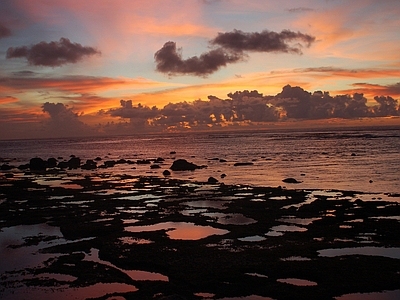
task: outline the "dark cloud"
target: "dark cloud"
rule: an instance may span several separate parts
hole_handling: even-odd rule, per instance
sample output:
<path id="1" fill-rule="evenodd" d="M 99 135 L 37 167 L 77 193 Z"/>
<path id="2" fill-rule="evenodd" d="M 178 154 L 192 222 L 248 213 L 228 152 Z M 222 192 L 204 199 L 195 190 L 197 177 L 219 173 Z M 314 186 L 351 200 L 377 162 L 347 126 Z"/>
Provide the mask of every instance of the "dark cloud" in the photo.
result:
<path id="1" fill-rule="evenodd" d="M 223 50 L 221 47 L 202 54 L 198 57 L 196 56 L 185 59 L 182 58 L 181 49 L 176 49 L 176 42 L 169 41 L 159 50 L 155 54 L 156 67 L 157 71 L 171 75 L 186 74 L 192 74 L 198 76 L 203 76 L 208 75 L 216 71 L 220 68 L 227 65 L 229 63 L 237 62 L 243 59 L 243 55 L 238 53 Z"/>
<path id="2" fill-rule="evenodd" d="M 315 37 L 305 34 L 288 30 L 284 30 L 279 33 L 271 31 L 265 30 L 259 33 L 255 32 L 248 33 L 238 30 L 231 31 L 233 32 L 218 33 L 217 37 L 210 41 L 211 44 L 220 46 L 224 48 L 239 52 L 242 51 L 267 52 L 277 52 L 301 54 L 302 42 L 307 48 L 315 41 Z"/>
<path id="3" fill-rule="evenodd" d="M 53 103 L 47 102 L 42 105 L 42 110 L 49 115 L 50 118 L 44 123 L 44 129 L 47 133 L 47 135 L 54 136 L 60 136 L 64 137 L 71 136 L 84 136 L 94 134 L 93 130 L 79 119 L 79 114 L 75 113 L 72 109 L 65 105 L 61 103 Z"/>
<path id="4" fill-rule="evenodd" d="M 10 36 L 11 36 L 11 30 L 7 27 L 1 23 L 0 24 L 0 39 L 3 38 Z"/>
<path id="5" fill-rule="evenodd" d="M 100 52 L 94 48 L 90 47 L 85 47 L 78 43 L 71 43 L 69 39 L 65 38 L 61 38 L 60 41 L 53 41 L 48 43 L 44 41 L 29 47 L 25 46 L 19 47 L 10 47 L 7 51 L 7 58 L 26 58 L 30 65 L 41 66 L 50 66 L 52 67 L 59 66 L 70 63 L 75 63 L 81 60 L 86 56 L 90 56 L 96 54 L 100 54 Z"/>
<path id="6" fill-rule="evenodd" d="M 273 96 L 265 96 L 257 91 L 238 91 L 228 94 L 226 99 L 221 99 L 215 96 L 208 96 L 208 100 L 197 100 L 190 102 L 169 103 L 162 108 L 144 106 L 140 104 L 134 106 L 131 100 L 121 100 L 119 108 L 101 112 L 114 117 L 120 117 L 123 122 L 113 125 L 122 132 L 122 127 L 127 134 L 138 128 L 142 131 L 160 130 L 201 129 L 226 127 L 227 126 L 252 125 L 296 119 L 311 120 L 336 118 L 349 119 L 369 117 L 400 116 L 400 109 L 398 101 L 389 96 L 374 97 L 377 105 L 373 106 L 367 106 L 367 100 L 362 93 L 347 94 L 332 96 L 326 91 L 316 91 L 312 93 L 305 90 L 301 87 L 286 85 L 281 92 Z M 107 130 L 114 126 L 109 125 Z"/>
<path id="7" fill-rule="evenodd" d="M 156 70 L 170 75 L 185 75 L 189 74 L 199 76 L 206 76 L 231 63 L 235 63 L 244 60 L 247 56 L 246 52 L 276 52 L 302 54 L 302 49 L 304 46 L 308 47 L 315 41 L 315 37 L 305 34 L 288 30 L 284 30 L 279 33 L 266 30 L 259 33 L 258 32 L 246 33 L 239 30 L 235 30 L 231 32 L 218 33 L 217 37 L 211 40 L 210 44 L 217 47 L 198 56 L 191 57 L 187 59 L 182 59 L 182 49 L 176 47 L 176 43 L 172 41 L 165 43 L 163 47 L 155 53 Z"/>
<path id="8" fill-rule="evenodd" d="M 298 13 L 305 12 L 314 11 L 314 9 L 305 7 L 297 7 L 295 8 L 287 9 L 288 12 L 294 13 Z"/>

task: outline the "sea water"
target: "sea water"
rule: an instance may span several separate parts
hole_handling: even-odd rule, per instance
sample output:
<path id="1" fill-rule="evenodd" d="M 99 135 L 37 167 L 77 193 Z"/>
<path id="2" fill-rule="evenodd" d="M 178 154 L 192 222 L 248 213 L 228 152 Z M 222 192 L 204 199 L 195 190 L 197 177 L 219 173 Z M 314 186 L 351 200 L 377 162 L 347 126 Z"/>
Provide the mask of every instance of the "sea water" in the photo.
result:
<path id="1" fill-rule="evenodd" d="M 333 189 L 377 193 L 400 193 L 400 127 L 361 127 L 363 128 L 321 129 L 289 131 L 285 130 L 212 132 L 202 133 L 189 132 L 185 133 L 141 134 L 129 136 L 95 137 L 78 138 L 0 141 L 0 164 L 17 165 L 27 163 L 31 157 L 40 157 L 46 159 L 53 157 L 60 161 L 69 159 L 72 154 L 81 158 L 83 164 L 87 159 L 102 158 L 98 165 L 107 160 L 124 159 L 134 161 L 161 157 L 165 160 L 159 169 L 150 169 L 149 165 L 127 164 L 120 164 L 102 171 L 135 175 L 163 176 L 162 172 L 170 167 L 173 161 L 180 158 L 207 167 L 193 171 L 172 172 L 171 178 L 205 181 L 211 176 L 226 184 L 246 184 L 262 186 L 284 186 L 288 188 L 329 190 Z M 294 184 L 285 183 L 281 181 L 289 176 L 302 183 Z M 238 162 L 252 163 L 245 166 L 234 166 Z M 75 172 L 85 172 L 83 169 Z"/>

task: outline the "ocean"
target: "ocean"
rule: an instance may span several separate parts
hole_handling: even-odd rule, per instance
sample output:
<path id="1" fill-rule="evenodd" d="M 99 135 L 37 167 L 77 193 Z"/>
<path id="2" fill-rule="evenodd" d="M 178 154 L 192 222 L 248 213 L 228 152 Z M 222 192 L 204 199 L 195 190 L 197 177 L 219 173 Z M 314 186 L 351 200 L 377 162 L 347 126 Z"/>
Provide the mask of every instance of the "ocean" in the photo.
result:
<path id="1" fill-rule="evenodd" d="M 192 132 L 182 133 L 147 134 L 124 136 L 0 141 L 0 164 L 7 164 L 15 166 L 26 163 L 33 157 L 40 157 L 46 159 L 53 157 L 60 161 L 69 159 L 72 154 L 81 158 L 82 162 L 99 157 L 104 161 L 122 159 L 134 161 L 160 157 L 164 159 L 160 169 L 150 169 L 149 165 L 132 164 L 118 164 L 114 167 L 102 170 L 102 172 L 140 175 L 163 176 L 162 172 L 170 167 L 173 161 L 181 158 L 193 163 L 208 167 L 192 171 L 172 172 L 171 178 L 186 179 L 196 181 L 207 181 L 211 176 L 226 184 L 244 184 L 260 186 L 284 186 L 288 188 L 330 190 L 347 190 L 374 193 L 400 193 L 400 127 L 361 127 L 359 128 L 341 128 L 297 130 L 251 131 L 196 133 Z M 281 181 L 286 178 L 294 178 L 301 183 L 289 184 Z M 252 163 L 244 166 L 234 166 L 239 162 Z M 92 171 L 76 170 L 73 172 L 94 172 Z"/>

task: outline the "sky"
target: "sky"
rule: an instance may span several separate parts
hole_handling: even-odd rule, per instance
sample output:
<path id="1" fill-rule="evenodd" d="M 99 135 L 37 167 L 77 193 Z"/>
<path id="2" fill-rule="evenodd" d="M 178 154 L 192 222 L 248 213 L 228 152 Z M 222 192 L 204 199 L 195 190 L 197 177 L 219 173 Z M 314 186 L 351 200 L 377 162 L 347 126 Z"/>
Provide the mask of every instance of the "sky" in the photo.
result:
<path id="1" fill-rule="evenodd" d="M 43 138 L 207 130 L 226 130 L 256 128 L 280 128 L 286 126 L 324 126 L 328 124 L 400 125 L 400 0 L 301 0 L 297 1 L 241 0 L 21 0 L 0 0 L 0 139 Z"/>

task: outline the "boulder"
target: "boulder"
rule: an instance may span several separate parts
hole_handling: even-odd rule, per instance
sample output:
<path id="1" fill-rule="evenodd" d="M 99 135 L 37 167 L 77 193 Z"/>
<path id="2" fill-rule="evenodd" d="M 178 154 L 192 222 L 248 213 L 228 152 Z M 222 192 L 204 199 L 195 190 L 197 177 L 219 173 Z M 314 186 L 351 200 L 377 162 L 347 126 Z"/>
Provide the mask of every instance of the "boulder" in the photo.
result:
<path id="1" fill-rule="evenodd" d="M 250 162 L 238 162 L 233 165 L 235 166 L 247 166 L 254 165 L 254 163 Z"/>
<path id="2" fill-rule="evenodd" d="M 193 170 L 201 168 L 201 167 L 184 159 L 177 159 L 179 160 L 175 160 L 171 166 L 170 169 L 174 171 L 186 171 L 188 170 L 193 171 Z"/>
<path id="3" fill-rule="evenodd" d="M 298 181 L 294 178 L 288 178 L 281 180 L 286 183 L 301 183 L 301 181 Z"/>
<path id="4" fill-rule="evenodd" d="M 46 161 L 38 157 L 37 157 L 30 159 L 29 165 L 31 170 L 39 171 L 44 170 L 46 170 Z"/>
<path id="5" fill-rule="evenodd" d="M 217 179 L 213 177 L 209 177 L 207 182 L 211 184 L 213 184 L 218 183 L 218 180 Z"/>
<path id="6" fill-rule="evenodd" d="M 168 170 L 164 170 L 163 173 L 164 176 L 170 176 L 171 174 L 172 173 Z"/>
<path id="7" fill-rule="evenodd" d="M 57 160 L 54 158 L 48 158 L 47 161 L 47 167 L 50 168 L 55 168 L 57 165 Z"/>
<path id="8" fill-rule="evenodd" d="M 97 168 L 97 165 L 95 161 L 91 159 L 90 159 L 86 161 L 87 162 L 80 167 L 83 169 L 88 170 L 92 170 Z"/>
<path id="9" fill-rule="evenodd" d="M 81 162 L 80 158 L 76 157 L 73 155 L 71 155 L 71 157 L 68 162 L 68 168 L 71 169 L 76 169 L 80 167 Z"/>

